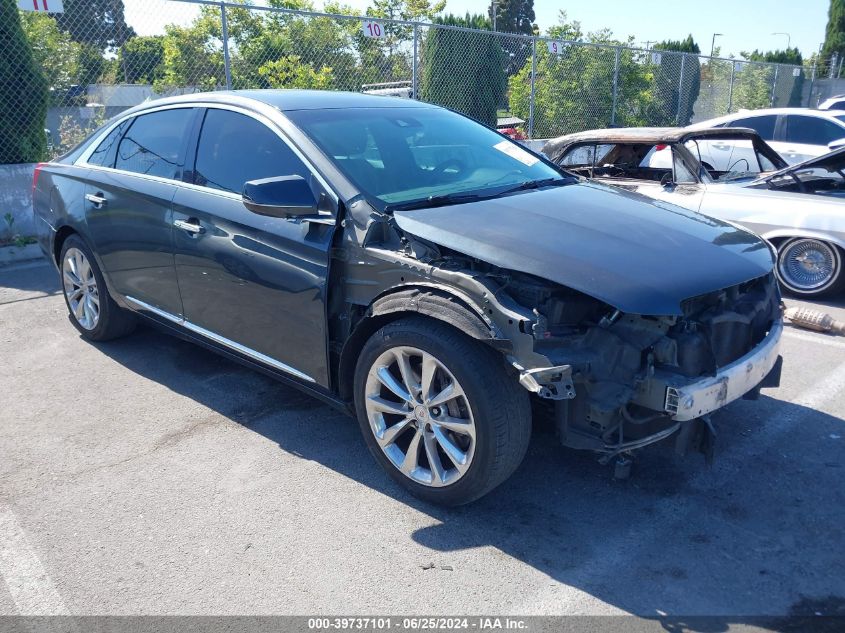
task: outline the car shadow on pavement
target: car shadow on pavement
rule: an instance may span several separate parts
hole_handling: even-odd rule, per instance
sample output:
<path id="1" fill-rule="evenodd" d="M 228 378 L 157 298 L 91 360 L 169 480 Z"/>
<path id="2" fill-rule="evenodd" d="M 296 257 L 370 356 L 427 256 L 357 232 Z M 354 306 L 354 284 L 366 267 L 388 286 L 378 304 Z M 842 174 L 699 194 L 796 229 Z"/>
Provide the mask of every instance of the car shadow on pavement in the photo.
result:
<path id="1" fill-rule="evenodd" d="M 670 442 L 640 451 L 630 480 L 614 481 L 611 467 L 599 465 L 592 454 L 563 449 L 549 426 L 538 421 L 526 460 L 512 478 L 483 499 L 461 508 L 443 508 L 414 499 L 388 478 L 370 457 L 355 421 L 312 398 L 195 345 L 142 326 L 134 336 L 96 347 L 123 366 L 180 394 L 275 442 L 283 450 L 316 462 L 436 519 L 436 524 L 408 533 L 408 540 L 424 547 L 429 558 L 417 573 L 434 575 L 451 573 L 464 550 L 490 547 L 590 596 L 627 612 L 643 615 L 736 613 L 738 618 L 712 621 L 702 630 L 721 631 L 747 614 L 803 615 L 804 605 L 824 604 L 842 613 L 845 577 L 837 572 L 843 565 L 841 543 L 845 512 L 841 443 L 819 440 L 843 431 L 843 420 L 816 410 L 764 396 L 758 402 L 738 401 L 714 418 L 719 433 L 715 466 L 707 468 L 701 455 L 675 456 Z M 546 592 L 525 596 L 524 612 L 561 612 L 575 608 L 557 601 L 554 585 Z M 280 420 L 280 411 L 300 413 L 296 422 Z"/>
<path id="2" fill-rule="evenodd" d="M 46 259 L 7 266 L 0 266 L 0 303 L 3 303 L 2 297 L 8 293 L 11 297 L 13 293 L 16 300 L 58 294 L 60 290 L 59 275 Z"/>

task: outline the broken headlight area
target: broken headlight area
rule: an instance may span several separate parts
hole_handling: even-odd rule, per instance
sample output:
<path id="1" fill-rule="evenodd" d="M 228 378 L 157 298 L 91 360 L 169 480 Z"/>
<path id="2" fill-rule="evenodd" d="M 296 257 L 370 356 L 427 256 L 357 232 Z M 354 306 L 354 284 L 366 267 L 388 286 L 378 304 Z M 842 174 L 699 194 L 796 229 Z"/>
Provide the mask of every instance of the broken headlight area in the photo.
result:
<path id="1" fill-rule="evenodd" d="M 534 349 L 552 363 L 548 369 L 521 372 L 521 383 L 547 403 L 563 445 L 597 451 L 608 457 L 629 452 L 664 439 L 687 427 L 677 438 L 682 444 L 712 451 L 712 426 L 699 420 L 738 397 L 754 397 L 762 386 L 776 386 L 779 376 L 780 298 L 774 276 L 769 274 L 744 283 L 684 301 L 681 316 L 645 316 L 624 314 L 586 295 L 561 288 L 555 288 L 527 276 L 514 275 L 503 287 L 518 303 L 535 306 Z"/>

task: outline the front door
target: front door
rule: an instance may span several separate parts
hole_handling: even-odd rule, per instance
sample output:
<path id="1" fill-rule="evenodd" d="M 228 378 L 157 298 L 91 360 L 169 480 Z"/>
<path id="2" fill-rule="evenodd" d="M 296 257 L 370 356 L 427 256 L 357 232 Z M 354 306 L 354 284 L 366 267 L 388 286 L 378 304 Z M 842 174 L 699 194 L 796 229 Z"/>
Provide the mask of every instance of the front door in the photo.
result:
<path id="1" fill-rule="evenodd" d="M 174 262 L 173 248 L 172 201 L 177 189 L 176 180 L 181 179 L 188 133 L 195 111 L 190 108 L 178 108 L 145 114 L 120 124 L 101 144 L 89 159 L 91 167 L 85 193 L 86 219 L 94 244 L 112 288 L 120 294 L 178 317 L 182 309 Z"/>
<path id="2" fill-rule="evenodd" d="M 276 176 L 299 174 L 314 183 L 313 174 L 274 130 L 252 116 L 228 110 L 208 108 L 197 143 L 193 174 L 194 186 L 180 187 L 173 201 L 175 262 L 187 326 L 223 345 L 305 380 L 328 386 L 328 360 L 326 322 L 326 278 L 335 217 L 316 220 L 275 218 L 258 215 L 244 208 L 240 195 L 245 181 Z"/>

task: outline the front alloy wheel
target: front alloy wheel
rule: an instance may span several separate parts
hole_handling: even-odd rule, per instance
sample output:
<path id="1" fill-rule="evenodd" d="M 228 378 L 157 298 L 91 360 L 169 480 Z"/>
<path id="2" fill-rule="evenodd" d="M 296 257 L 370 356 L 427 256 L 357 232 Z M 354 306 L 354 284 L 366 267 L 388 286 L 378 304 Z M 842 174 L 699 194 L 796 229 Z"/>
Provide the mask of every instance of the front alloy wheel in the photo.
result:
<path id="1" fill-rule="evenodd" d="M 777 275 L 785 288 L 794 294 L 809 297 L 821 296 L 840 287 L 843 279 L 841 260 L 841 254 L 837 247 L 820 240 L 811 238 L 794 238 L 782 244 L 778 250 Z"/>
<path id="2" fill-rule="evenodd" d="M 424 317 L 408 316 L 387 324 L 372 334 L 359 353 L 353 381 L 357 417 L 368 448 L 376 460 L 396 482 L 416 496 L 431 502 L 453 506 L 467 503 L 479 498 L 506 480 L 518 467 L 527 450 L 531 428 L 531 414 L 528 392 L 519 385 L 518 378 L 499 352 L 444 323 Z"/>
<path id="3" fill-rule="evenodd" d="M 454 483 L 466 473 L 472 462 L 475 446 L 476 429 L 472 413 L 460 384 L 441 361 L 431 354 L 414 347 L 400 346 L 383 352 L 372 366 L 367 376 L 365 408 L 372 432 L 381 449 L 393 465 L 405 476 L 422 485 L 438 487 Z"/>
<path id="4" fill-rule="evenodd" d="M 62 264 L 62 275 L 64 291 L 71 314 L 78 324 L 86 331 L 91 331 L 95 329 L 99 321 L 100 311 L 100 297 L 94 272 L 88 260 L 83 252 L 77 248 L 71 247 L 65 252 Z"/>

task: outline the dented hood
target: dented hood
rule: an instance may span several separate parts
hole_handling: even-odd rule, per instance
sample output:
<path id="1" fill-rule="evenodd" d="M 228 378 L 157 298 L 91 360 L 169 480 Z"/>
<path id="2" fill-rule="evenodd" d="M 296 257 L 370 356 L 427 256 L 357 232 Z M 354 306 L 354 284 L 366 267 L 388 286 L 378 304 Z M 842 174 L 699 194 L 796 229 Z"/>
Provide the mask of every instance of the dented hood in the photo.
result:
<path id="1" fill-rule="evenodd" d="M 626 313 L 645 315 L 680 315 L 683 300 L 744 282 L 772 271 L 773 262 L 770 249 L 758 236 L 721 221 L 611 187 L 588 183 L 581 183 L 505 196 L 495 199 L 433 208 L 393 212 L 399 228 L 411 234 L 506 269 L 528 273 L 588 294 Z"/>

